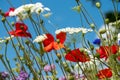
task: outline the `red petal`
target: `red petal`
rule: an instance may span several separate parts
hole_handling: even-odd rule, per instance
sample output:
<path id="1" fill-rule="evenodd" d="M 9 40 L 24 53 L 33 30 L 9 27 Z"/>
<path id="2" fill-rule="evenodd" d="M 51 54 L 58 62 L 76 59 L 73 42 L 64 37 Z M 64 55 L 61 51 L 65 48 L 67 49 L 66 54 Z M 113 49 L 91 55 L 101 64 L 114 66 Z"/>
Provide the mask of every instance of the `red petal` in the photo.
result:
<path id="1" fill-rule="evenodd" d="M 10 8 L 9 11 L 14 11 L 16 9 L 14 8 Z"/>
<path id="2" fill-rule="evenodd" d="M 12 13 L 15 9 L 14 8 L 10 8 L 9 11 L 4 14 L 5 17 L 8 17 L 10 12 L 12 11 Z"/>
<path id="3" fill-rule="evenodd" d="M 56 38 L 60 40 L 60 44 L 61 42 L 63 44 L 66 39 L 66 32 L 60 32 L 60 33 L 56 35 Z"/>
<path id="4" fill-rule="evenodd" d="M 83 62 L 90 61 L 90 60 L 89 56 L 88 56 L 82 52 L 81 53 L 79 49 L 75 49 L 66 54 L 65 59 L 73 62 Z"/>
<path id="5" fill-rule="evenodd" d="M 23 32 L 22 30 L 19 30 L 15 31 L 10 31 L 9 34 L 19 37 L 30 37 L 31 39 L 31 34 L 27 32 Z"/>
<path id="6" fill-rule="evenodd" d="M 62 48 L 64 48 L 64 44 L 59 43 L 55 42 L 53 44 L 53 48 L 56 50 L 58 50 Z"/>
<path id="7" fill-rule="evenodd" d="M 113 45 L 111 46 L 112 54 L 116 54 L 118 51 L 119 47 L 117 45 Z"/>
<path id="8" fill-rule="evenodd" d="M 15 31 L 10 31 L 9 34 L 11 35 L 15 35 Z"/>
<path id="9" fill-rule="evenodd" d="M 53 48 L 53 42 L 48 45 L 49 46 L 44 47 L 44 49 L 46 52 L 50 52 Z"/>
<path id="10" fill-rule="evenodd" d="M 99 79 L 109 78 L 112 77 L 112 73 L 111 69 L 107 68 L 106 69 L 100 70 L 96 76 L 98 76 Z"/>
<path id="11" fill-rule="evenodd" d="M 16 30 L 20 30 L 27 31 L 28 28 L 27 25 L 23 24 L 25 23 L 16 22 L 15 26 L 16 28 Z"/>
<path id="12" fill-rule="evenodd" d="M 48 46 L 50 43 L 54 42 L 54 38 L 51 34 L 47 33 L 46 35 L 47 37 L 43 42 L 44 47 Z"/>
<path id="13" fill-rule="evenodd" d="M 108 47 L 106 46 L 100 46 L 100 48 L 95 51 L 99 54 L 100 54 L 100 58 L 107 58 L 109 54 L 108 53 Z"/>

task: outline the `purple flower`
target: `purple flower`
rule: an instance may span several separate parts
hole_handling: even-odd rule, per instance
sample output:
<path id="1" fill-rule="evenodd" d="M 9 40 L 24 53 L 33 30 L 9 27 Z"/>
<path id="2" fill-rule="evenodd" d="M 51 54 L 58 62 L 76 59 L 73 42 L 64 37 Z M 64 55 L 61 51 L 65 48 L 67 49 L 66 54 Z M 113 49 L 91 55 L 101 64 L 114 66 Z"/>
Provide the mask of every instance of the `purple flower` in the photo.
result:
<path id="1" fill-rule="evenodd" d="M 75 80 L 84 79 L 85 79 L 85 78 L 84 74 L 75 74 L 75 76 L 74 74 Z"/>
<path id="2" fill-rule="evenodd" d="M 54 69 L 56 68 L 54 64 L 51 64 L 51 69 L 55 70 Z"/>
<path id="3" fill-rule="evenodd" d="M 28 73 L 27 73 L 24 71 L 20 71 L 20 72 L 19 76 L 23 78 L 28 78 L 29 77 Z"/>
<path id="4" fill-rule="evenodd" d="M 0 74 L 2 78 L 7 78 L 9 76 L 8 72 L 1 72 Z"/>
<path id="5" fill-rule="evenodd" d="M 101 41 L 100 39 L 95 39 L 93 42 L 93 44 L 97 44 L 100 45 Z"/>
<path id="6" fill-rule="evenodd" d="M 18 80 L 26 80 L 26 79 L 19 76 L 15 79 Z"/>
<path id="7" fill-rule="evenodd" d="M 58 79 L 60 80 L 68 80 L 63 76 Z"/>
<path id="8" fill-rule="evenodd" d="M 21 70 L 19 76 L 15 79 L 18 80 L 27 80 L 28 76 L 29 77 L 28 73 L 24 72 L 26 71 Z"/>
<path id="9" fill-rule="evenodd" d="M 47 72 L 51 71 L 51 66 L 50 65 L 46 65 L 45 67 L 44 65 L 44 71 Z"/>

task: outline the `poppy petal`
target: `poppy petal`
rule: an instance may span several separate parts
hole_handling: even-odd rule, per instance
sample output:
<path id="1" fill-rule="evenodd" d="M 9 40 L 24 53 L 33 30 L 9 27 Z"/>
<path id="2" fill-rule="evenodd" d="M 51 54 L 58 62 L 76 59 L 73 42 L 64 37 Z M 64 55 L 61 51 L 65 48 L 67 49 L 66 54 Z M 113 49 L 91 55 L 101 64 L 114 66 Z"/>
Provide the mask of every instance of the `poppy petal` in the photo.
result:
<path id="1" fill-rule="evenodd" d="M 10 8 L 9 11 L 4 14 L 4 17 L 8 17 L 10 12 L 12 11 L 12 13 L 15 9 L 14 8 Z"/>
<path id="2" fill-rule="evenodd" d="M 73 62 L 83 62 L 90 61 L 90 60 L 89 56 L 88 56 L 82 52 L 81 53 L 79 49 L 75 49 L 66 54 L 65 59 Z"/>
<path id="3" fill-rule="evenodd" d="M 58 34 L 56 34 L 56 38 L 60 40 L 60 44 L 61 42 L 63 44 L 65 42 L 66 38 L 66 32 L 61 32 Z"/>
<path id="4" fill-rule="evenodd" d="M 16 22 L 15 24 L 16 30 L 20 30 L 27 31 L 28 29 L 27 25 L 23 24 L 25 23 Z"/>
<path id="5" fill-rule="evenodd" d="M 49 52 L 53 49 L 53 42 L 48 45 L 49 46 L 44 47 L 44 51 Z"/>
<path id="6" fill-rule="evenodd" d="M 45 47 L 52 43 L 53 41 L 54 43 L 54 38 L 51 34 L 47 33 L 46 35 L 47 37 L 43 42 L 44 47 Z"/>
<path id="7" fill-rule="evenodd" d="M 116 54 L 118 51 L 119 47 L 117 45 L 113 45 L 111 46 L 112 54 Z"/>
<path id="8" fill-rule="evenodd" d="M 105 69 L 103 69 L 98 72 L 99 73 L 95 75 L 100 79 L 108 78 L 112 77 L 112 73 L 111 69 L 107 68 Z"/>

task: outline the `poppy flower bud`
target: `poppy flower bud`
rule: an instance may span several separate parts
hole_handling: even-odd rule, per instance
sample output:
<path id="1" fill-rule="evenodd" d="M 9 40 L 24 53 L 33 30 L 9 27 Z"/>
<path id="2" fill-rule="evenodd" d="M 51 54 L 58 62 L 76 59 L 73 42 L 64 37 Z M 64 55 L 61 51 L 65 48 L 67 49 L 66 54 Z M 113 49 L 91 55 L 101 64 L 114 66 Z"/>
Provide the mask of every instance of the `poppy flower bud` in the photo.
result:
<path id="1" fill-rule="evenodd" d="M 55 62 L 58 63 L 60 61 L 56 59 Z"/>
<path id="2" fill-rule="evenodd" d="M 96 7 L 98 8 L 102 7 L 101 6 L 100 2 L 96 2 Z"/>
<path id="3" fill-rule="evenodd" d="M 100 34 L 104 34 L 106 31 L 106 29 L 100 29 L 99 32 Z"/>
<path id="4" fill-rule="evenodd" d="M 94 50 L 94 46 L 92 45 L 90 45 L 90 49 L 93 50 Z"/>
<path id="5" fill-rule="evenodd" d="M 90 24 L 90 26 L 93 30 L 95 27 L 95 26 L 92 22 L 92 24 Z"/>
<path id="6" fill-rule="evenodd" d="M 61 59 L 61 55 L 62 54 L 58 53 L 56 54 L 59 59 Z"/>
<path id="7" fill-rule="evenodd" d="M 11 25 L 14 26 L 15 24 L 16 23 L 12 22 Z"/>
<path id="8" fill-rule="evenodd" d="M 0 53 L 0 60 L 3 56 L 2 53 L 1 55 Z"/>
<path id="9" fill-rule="evenodd" d="M 29 40 L 26 40 L 25 43 L 26 44 L 28 45 L 30 43 Z"/>
<path id="10" fill-rule="evenodd" d="M 107 24 L 109 23 L 109 19 L 107 17 L 105 20 L 106 25 Z"/>
<path id="11" fill-rule="evenodd" d="M 4 16 L 1 21 L 4 22 L 5 22 L 6 18 Z"/>

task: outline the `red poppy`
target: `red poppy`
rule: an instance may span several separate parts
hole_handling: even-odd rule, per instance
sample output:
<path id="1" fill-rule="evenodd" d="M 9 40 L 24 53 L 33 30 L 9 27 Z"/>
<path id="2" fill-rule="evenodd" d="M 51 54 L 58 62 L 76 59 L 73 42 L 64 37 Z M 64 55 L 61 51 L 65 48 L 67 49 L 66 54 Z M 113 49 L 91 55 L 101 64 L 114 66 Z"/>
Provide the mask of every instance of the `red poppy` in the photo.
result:
<path id="1" fill-rule="evenodd" d="M 110 54 L 116 54 L 118 50 L 118 46 L 116 45 L 111 45 L 113 46 L 108 47 L 110 46 L 100 46 L 100 48 L 95 51 L 100 55 L 100 58 L 104 58 L 107 59 Z"/>
<path id="2" fill-rule="evenodd" d="M 65 32 L 61 32 L 55 36 L 57 37 L 56 38 L 60 40 L 60 42 L 55 42 L 54 37 L 50 34 L 48 33 L 46 34 L 47 38 L 43 41 L 44 49 L 46 52 L 49 52 L 54 49 L 57 50 L 61 49 L 59 48 L 64 48 L 64 42 L 66 39 L 66 33 Z"/>
<path id="3" fill-rule="evenodd" d="M 112 73 L 111 69 L 107 68 L 102 70 L 101 69 L 98 73 L 98 74 L 95 75 L 100 79 L 108 78 L 112 77 Z"/>
<path id="4" fill-rule="evenodd" d="M 10 8 L 9 11 L 4 14 L 5 17 L 8 17 L 10 12 L 14 12 L 15 9 L 14 8 Z"/>
<path id="5" fill-rule="evenodd" d="M 9 32 L 9 34 L 20 37 L 30 37 L 31 39 L 31 35 L 28 31 L 27 33 L 28 28 L 27 25 L 23 24 L 25 23 L 19 23 L 18 21 L 15 25 L 15 27 L 16 29 L 12 31 Z"/>
<path id="6" fill-rule="evenodd" d="M 90 61 L 90 57 L 83 52 L 82 53 L 79 49 L 75 49 L 71 51 L 65 55 L 65 59 L 73 62 L 83 62 Z"/>

